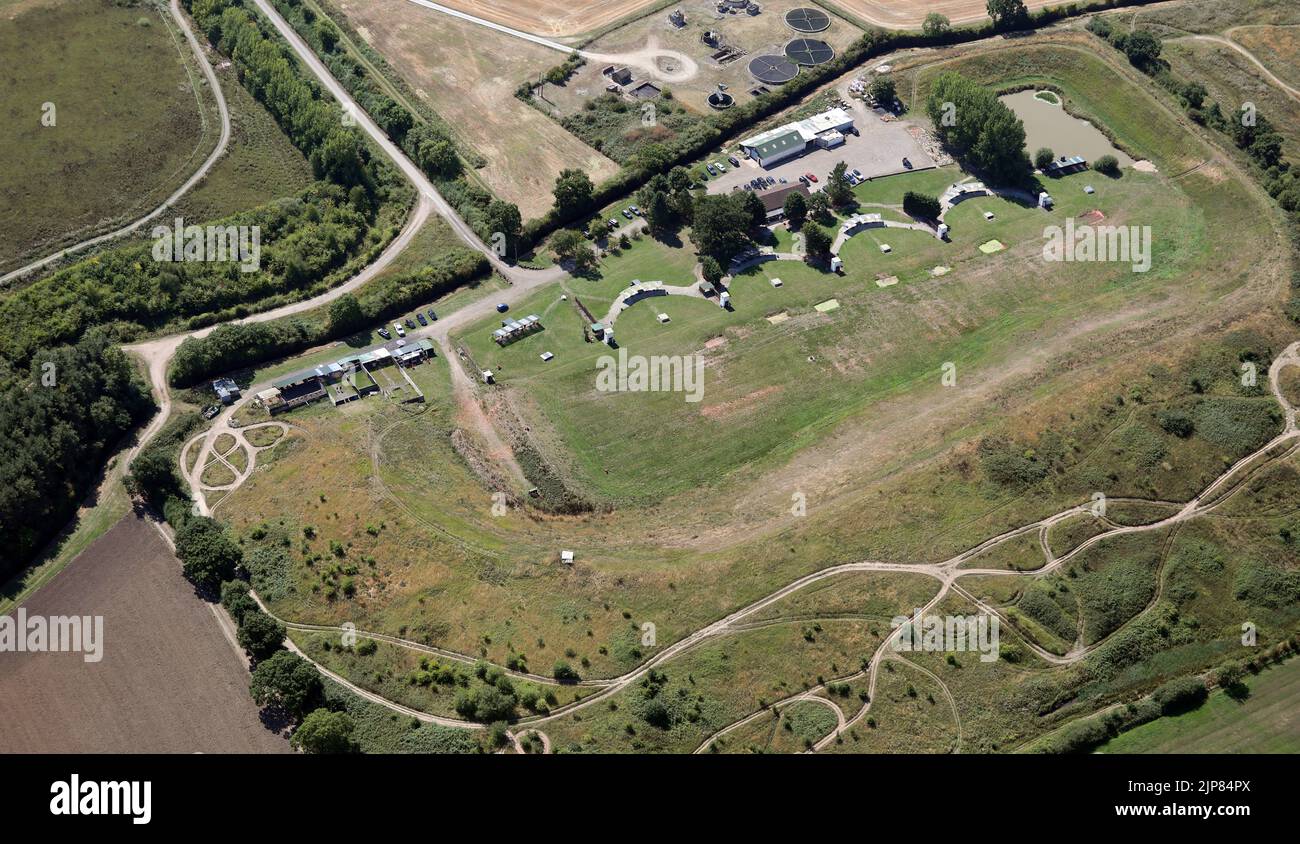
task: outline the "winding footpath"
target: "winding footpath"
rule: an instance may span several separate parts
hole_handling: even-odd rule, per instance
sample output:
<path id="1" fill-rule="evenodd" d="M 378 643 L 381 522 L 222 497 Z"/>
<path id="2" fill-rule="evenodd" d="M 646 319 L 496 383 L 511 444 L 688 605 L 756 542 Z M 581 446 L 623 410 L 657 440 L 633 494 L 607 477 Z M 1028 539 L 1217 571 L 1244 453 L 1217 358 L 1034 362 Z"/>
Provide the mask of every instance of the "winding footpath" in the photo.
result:
<path id="1" fill-rule="evenodd" d="M 1293 456 L 1300 448 L 1300 430 L 1297 426 L 1297 411 L 1280 388 L 1280 372 L 1287 366 L 1300 367 L 1300 341 L 1287 347 L 1270 365 L 1269 386 L 1284 413 L 1284 430 L 1259 449 L 1236 462 L 1171 516 L 1142 525 L 1118 525 L 1091 537 L 1059 557 L 1042 544 L 1046 563 L 1037 569 L 1022 571 L 994 568 L 960 568 L 999 545 L 1028 533 L 1042 533 L 1060 521 L 1092 511 L 1084 503 L 1004 532 L 939 563 L 897 563 L 866 561 L 837 565 L 805 575 L 762 598 L 682 638 L 624 674 L 611 678 L 580 681 L 582 686 L 599 687 L 599 691 L 544 715 L 520 718 L 515 724 L 541 733 L 539 726 L 602 702 L 645 676 L 648 672 L 706 641 L 745 629 L 743 621 L 812 584 L 850 572 L 890 572 L 928 575 L 939 581 L 940 589 L 919 610 L 919 617 L 929 613 L 953 592 L 986 611 L 998 613 L 956 583 L 964 577 L 995 576 L 1037 578 L 1057 571 L 1094 546 L 1118 536 L 1172 528 L 1216 509 L 1264 466 Z M 840 708 L 824 696 L 827 685 L 868 677 L 867 702 L 852 717 L 841 717 L 835 729 L 815 744 L 810 752 L 823 750 L 867 716 L 875 697 L 881 663 L 889 659 L 901 660 L 934 678 L 955 713 L 960 747 L 961 729 L 955 700 L 940 678 L 898 655 L 893 645 L 903 629 L 899 627 L 883 639 L 864 669 L 799 692 L 748 715 L 709 736 L 695 752 L 706 752 L 715 741 L 774 708 L 778 711 L 799 700 L 813 700 Z M 334 680 L 375 702 L 427 722 L 467 729 L 482 730 L 482 724 L 415 711 L 355 686 L 290 645 L 293 650 Z M 472 664 L 478 658 L 383 634 L 354 630 L 357 635 Z M 1077 645 L 1064 655 L 1055 654 L 1024 640 L 1034 653 L 1052 665 L 1063 666 L 1078 662 L 1105 644 L 1109 637 L 1087 646 Z M 278 618 L 289 629 L 343 633 L 343 627 L 301 624 Z M 536 682 L 554 683 L 551 678 L 509 671 L 510 675 Z M 1125 627 L 1151 609 L 1153 602 L 1118 629 Z"/>
<path id="2" fill-rule="evenodd" d="M 179 0 L 171 0 L 169 8 L 173 18 L 186 39 L 217 103 L 221 124 L 218 142 L 203 164 L 165 200 L 146 215 L 116 230 L 77 243 L 1 276 L 0 286 L 59 261 L 66 256 L 137 231 L 171 207 L 204 178 L 225 152 L 231 136 L 231 123 L 227 102 L 214 70 L 208 61 L 200 44 L 179 7 Z"/>
<path id="3" fill-rule="evenodd" d="M 1047 562 L 1036 570 L 1023 572 L 960 567 L 1003 542 L 1036 530 L 1042 535 L 1052 524 L 1088 510 L 1083 504 L 1001 534 L 942 562 L 913 564 L 866 561 L 836 565 L 806 575 L 667 646 L 635 668 L 614 678 L 582 681 L 582 685 L 596 688 L 593 694 L 544 715 L 521 718 L 510 738 L 518 750 L 520 737 L 534 731 L 548 752 L 551 743 L 539 726 L 608 699 L 664 663 L 709 640 L 734 632 L 744 621 L 810 585 L 845 573 L 862 571 L 923 574 L 937 579 L 941 587 L 919 612 L 925 615 L 953 591 L 962 591 L 955 581 L 963 577 L 988 575 L 1038 577 L 1057 570 L 1094 545 L 1118 535 L 1164 529 L 1204 514 L 1241 486 L 1243 469 L 1248 477 L 1280 456 L 1275 450 L 1286 444 L 1285 455 L 1294 453 L 1299 435 L 1296 410 L 1279 388 L 1279 373 L 1284 366 L 1300 366 L 1300 343 L 1292 344 L 1274 361 L 1269 371 L 1270 388 L 1286 414 L 1284 430 L 1264 447 L 1234 464 L 1175 514 L 1147 525 L 1117 526 L 1089 538 L 1064 555 L 1055 556 L 1044 546 Z M 494 299 L 515 304 L 540 287 L 564 277 L 564 269 L 528 270 L 507 265 L 476 236 L 422 173 L 353 100 L 267 0 L 253 1 L 327 90 L 357 117 L 358 126 L 388 155 L 417 190 L 417 202 L 404 228 L 378 259 L 351 280 L 315 298 L 249 317 L 246 322 L 260 322 L 316 308 L 367 282 L 393 262 L 434 211 L 444 217 L 460 239 L 483 254 L 512 287 Z M 150 380 L 159 397 L 160 411 L 142 433 L 129 461 L 157 434 L 169 414 L 171 403 L 166 377 L 167 366 L 183 339 L 207 335 L 211 328 L 127 347 L 147 362 Z M 411 335 L 436 339 L 448 358 L 454 381 L 464 386 L 468 380 L 456 354 L 450 352 L 450 332 L 492 313 L 496 302 L 482 299 Z M 868 702 L 849 718 L 832 702 L 828 703 L 839 713 L 835 729 L 812 748 L 821 750 L 867 715 L 875 695 L 880 665 L 887 659 L 898 658 L 889 647 L 900 631 L 896 630 L 881 642 L 867 666 L 853 677 L 868 676 Z M 305 656 L 291 641 L 287 646 L 317 667 L 320 672 L 368 700 L 419 720 L 463 729 L 482 730 L 484 725 L 413 710 L 359 687 Z M 399 638 L 357 630 L 355 634 L 472 663 L 473 657 Z M 805 690 L 773 706 L 783 706 L 796 699 L 812 700 L 825 685 Z M 291 629 L 342 632 L 342 628 L 300 624 L 280 619 Z M 225 409 L 213 430 L 225 430 L 241 402 Z M 1085 658 L 1097 644 L 1053 659 L 1066 663 Z M 216 437 L 206 437 L 200 455 L 211 456 Z M 552 683 L 550 678 L 510 672 L 532 681 Z M 737 726 L 739 722 L 710 737 L 701 748 Z M 196 505 L 206 512 L 207 504 L 197 491 Z M 197 45 L 187 24 L 180 20 L 192 44 Z M 955 703 L 940 680 L 940 685 L 955 710 Z"/>

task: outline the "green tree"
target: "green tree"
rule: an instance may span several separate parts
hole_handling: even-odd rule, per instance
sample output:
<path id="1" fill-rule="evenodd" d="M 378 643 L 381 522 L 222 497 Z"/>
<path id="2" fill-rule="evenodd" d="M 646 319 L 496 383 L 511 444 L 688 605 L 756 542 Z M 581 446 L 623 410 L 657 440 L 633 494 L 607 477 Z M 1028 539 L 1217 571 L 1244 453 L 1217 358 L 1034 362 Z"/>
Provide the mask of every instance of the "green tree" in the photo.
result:
<path id="1" fill-rule="evenodd" d="M 823 224 L 829 224 L 833 219 L 831 212 L 831 203 L 825 191 L 821 191 L 811 194 L 808 198 L 808 211 L 809 217 Z"/>
<path id="2" fill-rule="evenodd" d="M 553 676 L 556 681 L 563 684 L 571 684 L 576 683 L 581 679 L 577 671 L 571 667 L 567 661 L 563 660 L 557 660 L 553 668 Z"/>
<path id="3" fill-rule="evenodd" d="M 1162 41 L 1151 32 L 1144 30 L 1138 30 L 1128 34 L 1123 45 L 1123 51 L 1133 65 L 1144 70 L 1153 68 L 1161 55 L 1162 49 Z"/>
<path id="4" fill-rule="evenodd" d="M 256 602 L 249 593 L 248 584 L 241 580 L 226 581 L 221 586 L 221 603 L 238 626 L 241 622 L 247 613 L 261 611 Z"/>
<path id="5" fill-rule="evenodd" d="M 724 275 L 723 269 L 719 262 L 711 256 L 705 255 L 701 262 L 701 272 L 704 280 L 715 285 L 720 282 Z"/>
<path id="6" fill-rule="evenodd" d="M 834 167 L 828 176 L 824 191 L 827 195 L 830 202 L 837 207 L 843 207 L 854 201 L 853 191 L 847 176 L 847 164 L 841 160 Z"/>
<path id="7" fill-rule="evenodd" d="M 329 326 L 330 332 L 335 335 L 353 332 L 361 328 L 367 321 L 366 316 L 355 296 L 350 293 L 346 293 L 331 303 L 328 310 Z"/>
<path id="8" fill-rule="evenodd" d="M 878 106 L 891 109 L 897 97 L 896 86 L 891 76 L 882 74 L 875 76 L 870 85 L 868 91 L 871 98 Z"/>
<path id="9" fill-rule="evenodd" d="M 920 219 L 937 220 L 942 210 L 941 202 L 937 197 L 913 191 L 909 191 L 904 194 L 903 207 L 904 211 L 910 215 Z"/>
<path id="10" fill-rule="evenodd" d="M 797 230 L 804 225 L 808 215 L 808 205 L 804 194 L 799 191 L 792 191 L 785 199 L 783 207 L 784 216 L 792 230 Z"/>
<path id="11" fill-rule="evenodd" d="M 308 715 L 294 732 L 290 740 L 292 746 L 310 754 L 342 754 L 355 752 L 357 748 L 352 738 L 355 726 L 351 718 L 344 712 L 336 712 L 323 708 L 317 708 Z"/>
<path id="12" fill-rule="evenodd" d="M 492 199 L 485 210 L 484 215 L 484 222 L 487 228 L 494 236 L 499 233 L 504 238 L 507 254 L 512 256 L 517 248 L 523 224 L 521 213 L 517 205 L 498 199 Z"/>
<path id="13" fill-rule="evenodd" d="M 742 191 L 734 194 L 743 212 L 748 217 L 751 227 L 756 229 L 766 224 L 767 216 L 766 207 L 756 193 L 749 191 Z"/>
<path id="14" fill-rule="evenodd" d="M 1024 24 L 1028 18 L 1028 12 L 1024 0 L 987 0 L 986 7 L 987 12 L 998 29 L 1008 29 Z"/>
<path id="15" fill-rule="evenodd" d="M 694 207 L 692 229 L 692 239 L 702 254 L 713 256 L 724 264 L 751 244 L 749 234 L 753 220 L 738 194 L 747 192 L 739 192 L 731 195 L 707 195 L 697 198 Z"/>
<path id="16" fill-rule="evenodd" d="M 557 259 L 562 262 L 567 261 L 572 262 L 576 272 L 581 273 L 588 271 L 595 266 L 596 258 L 586 238 L 574 229 L 562 229 L 554 235 L 551 241 L 551 247 Z"/>
<path id="17" fill-rule="evenodd" d="M 675 167 L 669 172 L 668 177 L 669 185 L 672 192 L 676 192 L 689 191 L 694 182 L 689 170 L 685 167 L 680 165 Z"/>
<path id="18" fill-rule="evenodd" d="M 238 629 L 238 642 L 253 660 L 259 662 L 268 658 L 280 649 L 285 637 L 286 631 L 284 626 L 269 615 L 260 611 L 245 612 Z"/>
<path id="19" fill-rule="evenodd" d="M 951 24 L 949 19 L 945 16 L 936 12 L 931 12 L 926 15 L 922 25 L 922 32 L 926 37 L 935 38 L 947 35 L 951 30 Z"/>
<path id="20" fill-rule="evenodd" d="M 927 110 L 944 145 L 991 181 L 1022 185 L 1028 178 L 1032 169 L 1025 148 L 1024 125 L 1015 115 L 992 91 L 952 71 L 940 74 L 931 87 Z"/>
<path id="21" fill-rule="evenodd" d="M 250 694 L 257 705 L 283 711 L 295 717 L 301 717 L 320 699 L 323 689 L 322 681 L 314 666 L 287 650 L 280 650 L 257 665 L 252 674 L 250 685 Z"/>
<path id="22" fill-rule="evenodd" d="M 556 213 L 563 219 L 571 219 L 586 213 L 592 205 L 594 193 L 594 187 L 589 177 L 585 171 L 574 169 L 564 169 L 556 179 L 554 194 L 555 198 L 554 207 Z"/>
<path id="23" fill-rule="evenodd" d="M 676 216 L 669 202 L 668 195 L 661 191 L 655 191 L 644 206 L 644 213 L 648 224 L 652 231 L 657 232 L 669 231 L 672 227 L 676 220 Z"/>
<path id="24" fill-rule="evenodd" d="M 222 582 L 233 579 L 242 560 L 242 553 L 239 547 L 229 539 L 223 527 L 208 517 L 194 516 L 185 521 L 177 531 L 175 540 L 177 555 L 182 563 L 182 570 L 186 577 L 198 587 L 211 590 L 217 589 Z"/>
<path id="25" fill-rule="evenodd" d="M 823 227 L 816 224 L 809 224 L 804 226 L 803 230 L 805 249 L 808 256 L 818 258 L 824 257 L 829 254 L 832 244 L 831 234 Z"/>
<path id="26" fill-rule="evenodd" d="M 425 173 L 435 177 L 450 179 L 459 176 L 463 167 L 453 142 L 445 133 L 426 124 L 422 124 L 408 131 L 405 139 L 404 148 Z"/>
<path id="27" fill-rule="evenodd" d="M 1100 173 L 1111 176 L 1119 176 L 1121 172 L 1117 158 L 1113 155 L 1108 154 L 1099 157 L 1093 163 L 1093 169 Z"/>
<path id="28" fill-rule="evenodd" d="M 1050 148 L 1046 147 L 1042 147 L 1035 152 L 1033 160 L 1034 166 L 1040 170 L 1047 168 L 1055 160 L 1055 152 Z"/>

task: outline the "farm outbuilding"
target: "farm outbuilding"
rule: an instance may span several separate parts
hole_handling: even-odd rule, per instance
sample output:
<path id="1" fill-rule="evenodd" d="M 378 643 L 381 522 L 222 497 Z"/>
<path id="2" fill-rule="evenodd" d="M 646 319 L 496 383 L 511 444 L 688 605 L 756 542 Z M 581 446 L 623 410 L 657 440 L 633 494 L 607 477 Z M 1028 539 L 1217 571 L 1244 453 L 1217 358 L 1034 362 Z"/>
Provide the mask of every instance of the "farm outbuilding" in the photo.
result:
<path id="1" fill-rule="evenodd" d="M 766 168 L 803 154 L 811 145 L 822 146 L 838 146 L 844 142 L 843 133 L 853 128 L 854 122 L 852 115 L 842 108 L 835 108 L 792 123 L 786 124 L 741 141 L 740 145 L 747 155 Z"/>

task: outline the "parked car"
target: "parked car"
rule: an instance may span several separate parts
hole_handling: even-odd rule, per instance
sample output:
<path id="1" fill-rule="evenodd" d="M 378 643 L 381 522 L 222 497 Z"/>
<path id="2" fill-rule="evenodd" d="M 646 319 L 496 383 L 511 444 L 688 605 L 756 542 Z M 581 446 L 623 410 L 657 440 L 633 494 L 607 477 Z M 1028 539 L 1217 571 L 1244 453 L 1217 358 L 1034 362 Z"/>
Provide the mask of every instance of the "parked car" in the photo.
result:
<path id="1" fill-rule="evenodd" d="M 707 172 L 711 175 L 716 175 L 717 171 L 712 163 L 707 163 L 706 168 Z"/>
<path id="2" fill-rule="evenodd" d="M 433 309 L 429 309 L 427 312 L 430 321 L 437 321 L 438 317 Z"/>
<path id="3" fill-rule="evenodd" d="M 631 220 L 634 216 L 629 208 L 624 208 L 621 213 L 627 219 Z"/>
<path id="4" fill-rule="evenodd" d="M 508 304 L 504 303 L 497 303 L 496 309 L 499 313 L 503 313 L 507 312 L 509 308 Z"/>
<path id="5" fill-rule="evenodd" d="M 220 405 L 212 405 L 206 408 L 205 408 L 202 414 L 205 419 L 210 420 L 220 413 L 221 408 Z"/>
<path id="6" fill-rule="evenodd" d="M 393 326 L 396 332 L 399 337 L 405 337 L 405 330 L 400 322 L 395 322 Z"/>
<path id="7" fill-rule="evenodd" d="M 405 321 L 406 327 L 413 329 L 416 327 L 414 322 L 409 316 Z"/>
<path id="8" fill-rule="evenodd" d="M 734 156 L 729 156 L 728 161 L 735 167 L 739 168 L 740 164 L 739 160 Z"/>
<path id="9" fill-rule="evenodd" d="M 861 170 L 855 168 L 852 172 L 853 176 L 860 181 L 864 180 L 864 176 Z"/>
<path id="10" fill-rule="evenodd" d="M 902 160 L 903 166 L 907 169 L 912 169 L 913 165 L 907 157 L 904 157 Z"/>
<path id="11" fill-rule="evenodd" d="M 388 329 L 384 327 L 380 327 L 378 330 L 378 334 L 386 340 L 391 339 L 391 332 L 388 331 Z"/>
<path id="12" fill-rule="evenodd" d="M 787 184 L 788 180 L 784 177 L 780 177 L 778 181 L 782 184 Z"/>
<path id="13" fill-rule="evenodd" d="M 726 172 L 727 169 L 725 165 L 720 162 L 714 162 L 714 165 L 719 172 Z"/>
<path id="14" fill-rule="evenodd" d="M 616 229 L 620 226 L 615 218 L 610 218 L 607 222 L 608 227 L 611 231 Z"/>
<path id="15" fill-rule="evenodd" d="M 809 186 L 809 180 L 807 176 L 800 176 L 798 180 L 802 185 Z"/>
<path id="16" fill-rule="evenodd" d="M 415 317 L 421 326 L 428 326 L 428 321 L 424 315 L 424 314 L 417 312 Z"/>
<path id="17" fill-rule="evenodd" d="M 636 205 L 631 205 L 630 209 L 634 215 L 638 216 L 642 216 L 642 212 L 640 208 Z"/>
<path id="18" fill-rule="evenodd" d="M 818 177 L 810 172 L 805 174 L 805 176 L 810 182 L 814 183 L 818 182 Z"/>

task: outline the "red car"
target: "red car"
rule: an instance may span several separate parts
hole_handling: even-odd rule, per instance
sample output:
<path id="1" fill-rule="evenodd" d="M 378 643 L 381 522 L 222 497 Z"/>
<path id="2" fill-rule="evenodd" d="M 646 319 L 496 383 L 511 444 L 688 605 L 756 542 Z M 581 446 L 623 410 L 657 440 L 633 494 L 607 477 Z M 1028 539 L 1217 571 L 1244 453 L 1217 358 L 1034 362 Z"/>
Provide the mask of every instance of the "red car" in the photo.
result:
<path id="1" fill-rule="evenodd" d="M 814 183 L 818 182 L 818 177 L 810 172 L 805 174 L 806 178 L 810 180 L 810 181 Z"/>

